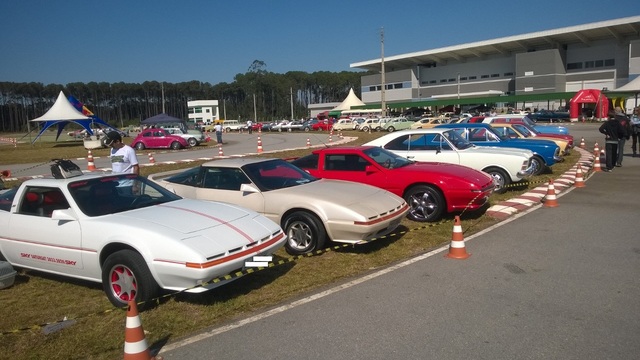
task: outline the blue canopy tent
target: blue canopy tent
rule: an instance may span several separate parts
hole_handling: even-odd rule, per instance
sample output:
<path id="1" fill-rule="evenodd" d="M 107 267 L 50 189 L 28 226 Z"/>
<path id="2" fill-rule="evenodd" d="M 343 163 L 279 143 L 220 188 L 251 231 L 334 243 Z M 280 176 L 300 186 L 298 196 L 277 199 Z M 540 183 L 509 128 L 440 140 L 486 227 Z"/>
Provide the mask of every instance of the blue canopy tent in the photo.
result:
<path id="1" fill-rule="evenodd" d="M 33 143 L 49 128 L 53 126 L 57 126 L 56 142 L 57 141 L 65 126 L 70 123 L 75 123 L 83 127 L 91 135 L 93 135 L 92 126 L 96 125 L 100 127 L 116 129 L 88 111 L 91 115 L 86 115 L 81 112 L 84 107 L 81 103 L 71 96 L 70 97 L 80 109 L 79 110 L 67 99 L 62 91 L 61 91 L 54 105 L 42 116 L 29 121 L 34 122 L 42 122 L 41 128 L 38 134 L 31 143 Z"/>

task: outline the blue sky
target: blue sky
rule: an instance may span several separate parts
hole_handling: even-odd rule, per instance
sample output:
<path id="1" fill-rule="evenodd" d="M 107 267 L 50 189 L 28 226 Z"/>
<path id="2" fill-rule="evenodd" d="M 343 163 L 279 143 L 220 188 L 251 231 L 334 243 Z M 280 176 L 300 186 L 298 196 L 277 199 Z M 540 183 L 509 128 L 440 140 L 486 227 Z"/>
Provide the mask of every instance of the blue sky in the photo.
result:
<path id="1" fill-rule="evenodd" d="M 380 32 L 383 27 L 385 56 L 389 56 L 459 44 L 626 17 L 640 15 L 640 0 L 619 0 L 613 3 L 593 0 L 575 1 L 506 1 L 348 0 L 298 1 L 280 0 L 264 1 L 234 0 L 228 1 L 208 0 L 110 0 L 106 1 L 78 0 L 1 0 L 0 5 L 0 81 L 66 84 L 72 82 L 113 82 L 140 83 L 148 81 L 184 82 L 194 80 L 211 83 L 232 82 L 235 75 L 246 72 L 254 60 L 265 61 L 267 71 L 282 73 L 289 71 L 352 71 L 349 64 L 381 57 Z"/>

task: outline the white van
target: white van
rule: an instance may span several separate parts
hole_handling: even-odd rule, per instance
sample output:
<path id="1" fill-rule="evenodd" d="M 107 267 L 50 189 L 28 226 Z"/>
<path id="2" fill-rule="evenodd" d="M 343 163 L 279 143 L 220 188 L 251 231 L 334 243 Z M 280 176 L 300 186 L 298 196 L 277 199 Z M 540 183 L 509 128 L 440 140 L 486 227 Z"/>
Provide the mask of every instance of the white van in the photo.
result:
<path id="1" fill-rule="evenodd" d="M 235 131 L 239 131 L 247 125 L 243 123 L 242 124 L 237 120 L 224 120 L 222 127 L 226 132 Z"/>

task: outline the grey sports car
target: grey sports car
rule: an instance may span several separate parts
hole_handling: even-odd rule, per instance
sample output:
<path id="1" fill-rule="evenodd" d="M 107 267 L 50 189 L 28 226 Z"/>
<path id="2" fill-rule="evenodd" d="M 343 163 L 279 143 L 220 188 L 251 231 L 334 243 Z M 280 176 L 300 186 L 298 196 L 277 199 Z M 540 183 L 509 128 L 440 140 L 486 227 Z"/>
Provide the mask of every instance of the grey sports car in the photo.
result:
<path id="1" fill-rule="evenodd" d="M 177 170 L 150 175 L 149 179 L 183 197 L 219 201 L 235 204 L 254 210 L 281 225 L 289 237 L 285 247 L 288 253 L 295 255 L 311 252 L 323 248 L 327 240 L 336 242 L 358 244 L 390 233 L 399 225 L 409 208 L 404 199 L 377 187 L 346 181 L 318 179 L 286 161 L 279 159 L 249 158 L 231 158 L 207 162 L 200 166 L 186 170 Z"/>

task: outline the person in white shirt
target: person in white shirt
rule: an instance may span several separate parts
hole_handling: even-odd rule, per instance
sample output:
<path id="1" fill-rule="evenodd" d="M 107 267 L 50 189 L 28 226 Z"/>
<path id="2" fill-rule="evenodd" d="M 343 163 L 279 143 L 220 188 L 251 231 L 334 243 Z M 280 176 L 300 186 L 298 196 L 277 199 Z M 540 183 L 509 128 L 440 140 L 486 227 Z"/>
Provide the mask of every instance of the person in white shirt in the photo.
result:
<path id="1" fill-rule="evenodd" d="M 218 123 L 214 125 L 214 130 L 216 134 L 217 143 L 220 144 L 222 144 L 223 143 L 222 138 L 222 125 L 219 123 Z"/>
<path id="2" fill-rule="evenodd" d="M 122 141 L 121 135 L 116 131 L 110 131 L 106 136 L 105 144 L 110 147 L 110 158 L 112 170 L 113 173 L 127 173 L 139 175 L 139 163 L 134 149 L 128 145 L 124 144 Z M 119 186 L 121 190 L 128 191 L 135 193 L 139 190 L 133 180 L 127 183 L 121 182 Z"/>

